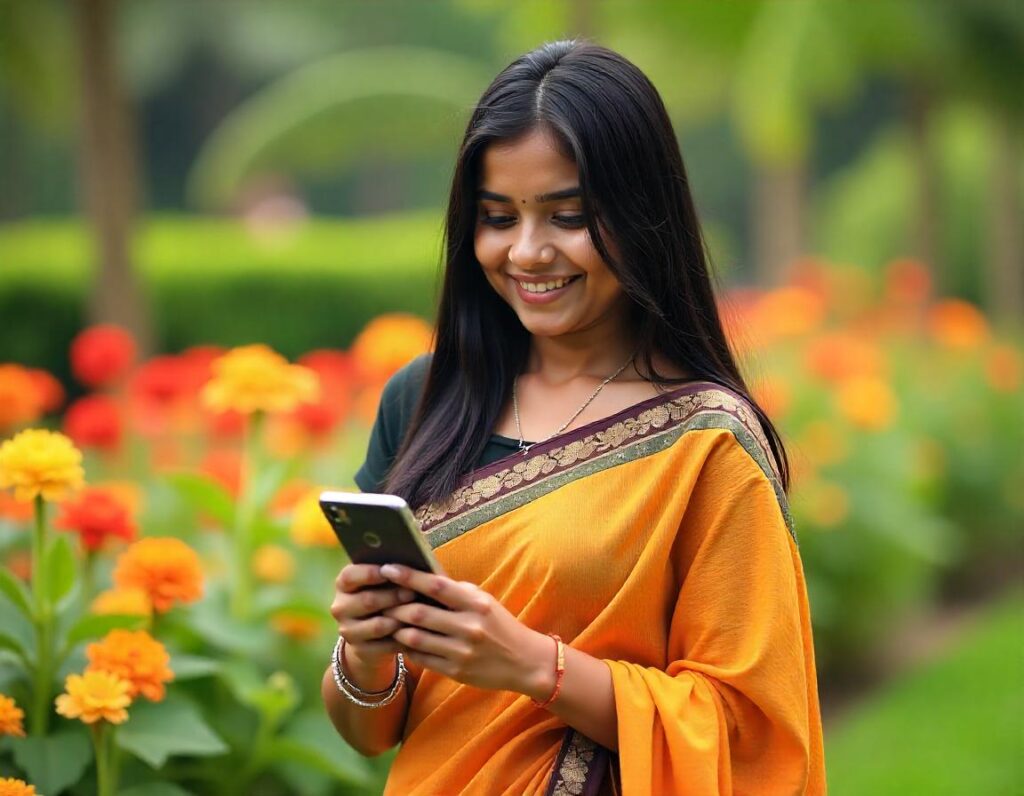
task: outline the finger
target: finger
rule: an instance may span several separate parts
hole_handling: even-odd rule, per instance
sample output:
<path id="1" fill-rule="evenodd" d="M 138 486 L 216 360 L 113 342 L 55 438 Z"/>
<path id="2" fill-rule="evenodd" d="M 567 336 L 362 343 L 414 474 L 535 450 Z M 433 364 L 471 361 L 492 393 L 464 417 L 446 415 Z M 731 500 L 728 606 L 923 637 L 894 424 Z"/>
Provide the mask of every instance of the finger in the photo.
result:
<path id="1" fill-rule="evenodd" d="M 339 591 L 350 593 L 359 589 L 388 582 L 386 578 L 381 575 L 379 565 L 363 564 L 349 564 L 342 568 L 334 583 Z"/>
<path id="2" fill-rule="evenodd" d="M 380 574 L 392 582 L 403 585 L 430 597 L 451 608 L 458 610 L 473 610 L 478 608 L 480 601 L 477 597 L 478 587 L 471 583 L 456 581 L 449 578 L 395 564 L 388 564 L 380 567 Z"/>
<path id="3" fill-rule="evenodd" d="M 417 627 L 404 627 L 395 631 L 393 638 L 400 644 L 413 651 L 431 655 L 447 660 L 453 664 L 459 665 L 473 652 L 462 640 L 441 635 Z"/>
<path id="4" fill-rule="evenodd" d="M 402 624 L 426 629 L 447 636 L 474 641 L 479 640 L 482 625 L 478 615 L 468 612 L 458 612 L 447 609 L 442 609 L 416 602 L 391 607 L 382 612 L 383 615 L 397 620 Z"/>
<path id="5" fill-rule="evenodd" d="M 347 644 L 352 647 L 356 654 L 365 659 L 367 658 L 382 657 L 388 654 L 394 654 L 400 652 L 404 653 L 407 648 L 392 639 L 352 643 L 346 638 Z"/>
<path id="6" fill-rule="evenodd" d="M 445 658 L 405 648 L 402 651 L 406 659 L 411 662 L 426 669 L 432 670 L 448 677 L 454 677 L 457 668 L 452 662 Z"/>
<path id="7" fill-rule="evenodd" d="M 401 622 L 395 618 L 378 615 L 368 619 L 351 621 L 339 625 L 339 634 L 345 638 L 348 643 L 359 644 L 384 638 L 390 638 L 394 632 L 402 626 Z"/>

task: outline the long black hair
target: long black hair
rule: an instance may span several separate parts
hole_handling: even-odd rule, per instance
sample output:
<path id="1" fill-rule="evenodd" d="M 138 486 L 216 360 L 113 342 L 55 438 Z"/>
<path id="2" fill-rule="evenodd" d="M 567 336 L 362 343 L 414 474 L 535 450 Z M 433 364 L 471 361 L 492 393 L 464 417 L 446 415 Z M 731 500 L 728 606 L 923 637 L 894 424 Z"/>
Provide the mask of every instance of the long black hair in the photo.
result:
<path id="1" fill-rule="evenodd" d="M 656 88 L 636 66 L 617 53 L 586 41 L 570 40 L 545 44 L 515 60 L 494 79 L 473 110 L 456 160 L 445 227 L 445 270 L 437 318 L 435 347 L 422 394 L 384 488 L 417 506 L 449 497 L 462 477 L 474 468 L 511 393 L 513 378 L 525 368 L 531 337 L 509 305 L 492 289 L 473 253 L 478 211 L 476 200 L 483 152 L 491 142 L 513 140 L 540 127 L 551 132 L 563 151 L 578 167 L 582 204 L 592 242 L 632 301 L 630 315 L 646 377 L 656 385 L 680 382 L 656 372 L 652 359 L 656 351 L 690 375 L 687 379 L 716 382 L 744 396 L 755 411 L 769 441 L 786 490 L 789 483 L 788 462 L 782 442 L 770 419 L 751 397 L 723 332 L 709 275 L 707 255 L 674 130 Z M 615 242 L 620 257 L 613 257 L 599 227 Z"/>

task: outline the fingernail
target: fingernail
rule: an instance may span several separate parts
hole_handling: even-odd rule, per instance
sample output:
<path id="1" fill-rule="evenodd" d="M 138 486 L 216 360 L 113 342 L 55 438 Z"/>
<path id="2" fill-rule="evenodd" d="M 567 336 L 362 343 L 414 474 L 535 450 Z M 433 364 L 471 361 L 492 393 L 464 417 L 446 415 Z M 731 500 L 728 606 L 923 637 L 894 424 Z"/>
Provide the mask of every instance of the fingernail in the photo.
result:
<path id="1" fill-rule="evenodd" d="M 381 566 L 380 571 L 383 576 L 388 578 L 400 576 L 401 570 L 395 565 L 388 564 Z"/>

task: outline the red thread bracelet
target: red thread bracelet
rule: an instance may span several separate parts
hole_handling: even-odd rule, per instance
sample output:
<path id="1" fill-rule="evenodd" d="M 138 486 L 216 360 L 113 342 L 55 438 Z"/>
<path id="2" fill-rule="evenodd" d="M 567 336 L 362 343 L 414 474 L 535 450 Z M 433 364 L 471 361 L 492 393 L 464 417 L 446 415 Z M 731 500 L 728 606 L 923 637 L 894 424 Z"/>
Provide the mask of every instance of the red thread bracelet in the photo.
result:
<path id="1" fill-rule="evenodd" d="M 565 668 L 565 661 L 564 644 L 561 638 L 557 634 L 549 633 L 548 635 L 556 641 L 556 682 L 552 693 L 544 702 L 540 702 L 531 698 L 531 703 L 536 707 L 541 708 L 545 708 L 552 704 L 559 694 L 562 684 Z"/>

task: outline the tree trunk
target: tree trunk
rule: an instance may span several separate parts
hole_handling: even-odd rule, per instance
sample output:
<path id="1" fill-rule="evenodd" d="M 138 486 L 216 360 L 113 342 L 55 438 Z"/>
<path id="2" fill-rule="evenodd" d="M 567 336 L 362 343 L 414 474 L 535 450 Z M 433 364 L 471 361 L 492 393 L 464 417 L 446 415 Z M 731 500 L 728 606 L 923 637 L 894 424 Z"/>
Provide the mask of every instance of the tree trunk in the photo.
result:
<path id="1" fill-rule="evenodd" d="M 792 263 L 806 254 L 805 221 L 805 203 L 806 193 L 804 164 L 800 161 L 783 164 L 755 164 L 753 204 L 753 258 L 755 265 L 755 277 L 758 284 L 765 287 L 775 286 L 783 282 Z"/>
<path id="2" fill-rule="evenodd" d="M 115 34 L 116 0 L 73 0 L 73 21 L 79 52 L 80 78 L 80 117 L 81 129 L 79 154 L 80 198 L 94 229 L 96 260 L 88 307 L 90 321 L 120 324 L 133 334 L 143 355 L 152 352 L 152 334 L 142 290 L 132 266 L 131 248 L 133 227 L 139 197 L 136 140 L 117 71 Z"/>
<path id="3" fill-rule="evenodd" d="M 1024 216 L 1022 205 L 1020 177 L 1021 149 L 1020 127 L 1004 112 L 995 118 L 989 193 L 991 205 L 988 214 L 987 235 L 988 241 L 985 271 L 987 309 L 999 323 L 1024 326 L 1024 245 L 1021 220 Z"/>

